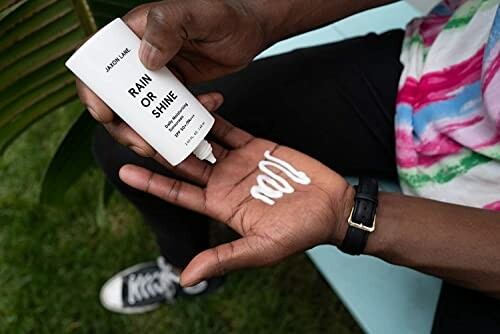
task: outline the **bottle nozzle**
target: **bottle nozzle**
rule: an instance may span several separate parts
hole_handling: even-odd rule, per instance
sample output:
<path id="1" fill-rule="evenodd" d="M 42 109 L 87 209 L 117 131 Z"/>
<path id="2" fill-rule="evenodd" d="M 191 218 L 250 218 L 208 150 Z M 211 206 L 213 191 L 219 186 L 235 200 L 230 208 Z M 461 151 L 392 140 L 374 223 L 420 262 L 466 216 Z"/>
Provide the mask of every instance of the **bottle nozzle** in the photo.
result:
<path id="1" fill-rule="evenodd" d="M 213 164 L 217 161 L 212 151 L 212 146 L 205 140 L 203 140 L 196 148 L 193 152 L 193 153 L 198 159 L 202 160 L 206 160 Z"/>
<path id="2" fill-rule="evenodd" d="M 210 162 L 211 164 L 215 164 L 216 163 L 216 159 L 213 153 L 211 151 L 210 154 L 204 159 Z"/>

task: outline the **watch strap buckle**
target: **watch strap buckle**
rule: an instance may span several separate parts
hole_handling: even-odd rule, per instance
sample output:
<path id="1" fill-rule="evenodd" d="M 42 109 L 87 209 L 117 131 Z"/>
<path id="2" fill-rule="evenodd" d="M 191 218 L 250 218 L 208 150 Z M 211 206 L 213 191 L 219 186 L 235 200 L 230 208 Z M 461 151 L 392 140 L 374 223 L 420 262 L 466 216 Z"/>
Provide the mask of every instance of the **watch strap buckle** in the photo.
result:
<path id="1" fill-rule="evenodd" d="M 351 210 L 348 220 L 348 224 L 353 227 L 364 231 L 370 232 L 370 233 L 374 231 L 375 230 L 376 220 L 376 214 L 374 215 L 373 222 L 372 226 L 366 226 L 361 223 L 357 223 L 352 220 L 352 216 L 354 211 L 354 206 Z"/>

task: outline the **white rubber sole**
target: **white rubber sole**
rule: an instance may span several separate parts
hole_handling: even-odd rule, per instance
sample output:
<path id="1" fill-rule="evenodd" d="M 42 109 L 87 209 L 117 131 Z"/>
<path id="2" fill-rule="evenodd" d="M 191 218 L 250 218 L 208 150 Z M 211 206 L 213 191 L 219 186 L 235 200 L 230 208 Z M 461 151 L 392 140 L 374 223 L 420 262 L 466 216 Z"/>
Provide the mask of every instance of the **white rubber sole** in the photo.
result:
<path id="1" fill-rule="evenodd" d="M 141 263 L 131 267 L 119 272 L 110 278 L 102 287 L 100 291 L 100 301 L 104 308 L 108 310 L 116 313 L 127 314 L 139 314 L 146 313 L 152 311 L 156 309 L 162 305 L 162 303 L 159 303 L 146 306 L 136 307 L 121 307 L 107 303 L 104 293 L 105 289 L 110 286 L 113 281 L 129 274 L 143 267 L 148 264 L 156 265 L 156 262 L 150 262 L 148 263 Z"/>

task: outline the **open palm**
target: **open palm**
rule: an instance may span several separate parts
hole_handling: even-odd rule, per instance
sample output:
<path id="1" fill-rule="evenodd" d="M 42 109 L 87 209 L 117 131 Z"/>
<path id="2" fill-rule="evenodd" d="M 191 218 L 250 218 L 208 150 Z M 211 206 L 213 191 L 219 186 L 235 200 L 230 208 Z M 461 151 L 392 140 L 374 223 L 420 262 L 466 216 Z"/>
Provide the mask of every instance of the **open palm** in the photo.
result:
<path id="1" fill-rule="evenodd" d="M 254 137 L 248 133 L 235 127 L 217 115 L 216 122 L 212 131 L 215 140 L 212 144 L 218 162 L 213 166 L 191 157 L 176 167 L 170 167 L 174 172 L 194 182 L 190 183 L 160 175 L 139 167 L 130 165 L 124 166 L 119 173 L 122 180 L 131 186 L 159 197 L 170 203 L 190 209 L 208 216 L 228 225 L 242 236 L 240 239 L 205 251 L 196 256 L 186 268 L 180 278 L 183 285 L 193 285 L 204 279 L 241 268 L 270 265 L 296 253 L 322 243 L 335 243 L 338 238 L 338 222 L 346 218 L 352 202 L 352 190 L 342 177 L 318 161 L 297 151 L 270 141 Z M 294 193 L 286 194 L 272 206 L 250 196 L 250 190 L 256 183 L 256 178 L 261 172 L 258 167 L 259 161 L 264 160 L 264 151 L 270 151 L 272 155 L 290 163 L 298 170 L 305 172 L 311 179 L 311 183 L 307 185 L 298 184 L 288 180 L 295 189 Z M 156 156 L 159 161 L 167 165 L 161 157 Z M 276 174 L 280 174 L 286 179 L 285 175 L 276 169 Z"/>

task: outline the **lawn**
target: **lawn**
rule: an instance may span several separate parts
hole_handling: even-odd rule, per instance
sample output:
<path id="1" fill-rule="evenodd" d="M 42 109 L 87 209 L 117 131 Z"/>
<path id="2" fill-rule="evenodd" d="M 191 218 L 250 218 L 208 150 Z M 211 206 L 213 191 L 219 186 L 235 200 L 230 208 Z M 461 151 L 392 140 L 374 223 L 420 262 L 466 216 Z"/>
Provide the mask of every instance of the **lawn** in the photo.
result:
<path id="1" fill-rule="evenodd" d="M 111 313 L 99 306 L 98 295 L 100 287 L 110 275 L 127 266 L 156 258 L 158 252 L 150 231 L 134 208 L 118 194 L 114 194 L 107 209 L 97 214 L 98 200 L 96 194 L 104 176 L 97 170 L 90 172 L 69 191 L 63 208 L 41 206 L 37 202 L 41 178 L 50 158 L 63 135 L 62 131 L 71 119 L 70 115 L 59 114 L 50 115 L 27 132 L 7 151 L 0 161 L 0 333 L 268 333 L 360 333 L 359 328 L 305 255 L 296 256 L 273 268 L 243 271 L 229 276 L 222 290 L 211 296 L 177 303 L 148 314 L 137 316 L 122 316 Z"/>

